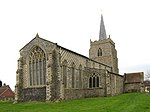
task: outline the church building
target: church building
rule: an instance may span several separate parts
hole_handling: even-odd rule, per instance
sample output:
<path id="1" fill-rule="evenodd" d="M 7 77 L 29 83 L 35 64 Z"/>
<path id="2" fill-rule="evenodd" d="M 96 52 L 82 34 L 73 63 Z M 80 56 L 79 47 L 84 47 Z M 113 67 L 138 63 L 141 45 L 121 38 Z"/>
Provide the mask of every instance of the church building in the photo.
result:
<path id="1" fill-rule="evenodd" d="M 20 50 L 20 57 L 18 60 L 18 68 L 16 74 L 16 81 L 15 100 L 19 102 L 28 101 L 59 101 L 76 99 L 83 98 L 93 97 L 108 96 L 112 96 L 117 95 L 123 93 L 123 76 L 119 74 L 118 64 L 117 51 L 115 48 L 115 44 L 110 37 L 107 37 L 104 23 L 103 19 L 103 15 L 101 15 L 100 31 L 98 40 L 90 42 L 89 57 L 83 56 L 83 55 L 63 47 L 58 44 L 42 38 L 37 34 L 35 38 L 34 38 Z"/>

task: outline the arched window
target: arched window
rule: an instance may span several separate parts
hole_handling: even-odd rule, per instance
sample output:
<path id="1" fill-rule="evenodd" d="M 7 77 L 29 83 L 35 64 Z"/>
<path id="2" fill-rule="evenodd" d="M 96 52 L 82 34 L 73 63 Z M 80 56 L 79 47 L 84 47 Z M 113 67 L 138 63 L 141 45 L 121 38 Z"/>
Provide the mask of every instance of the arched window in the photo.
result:
<path id="1" fill-rule="evenodd" d="M 40 70 L 39 68 L 40 72 L 40 79 L 39 82 L 40 80 L 40 85 L 42 85 L 42 78 L 43 80 L 42 73 L 42 60 L 40 58 L 39 64 Z"/>
<path id="2" fill-rule="evenodd" d="M 28 61 L 29 65 L 28 69 L 29 67 L 29 74 L 30 82 L 29 80 L 30 86 L 45 85 L 46 81 L 46 60 L 44 51 L 39 47 L 37 46 L 33 48 L 29 54 L 29 59 Z"/>
<path id="3" fill-rule="evenodd" d="M 80 65 L 79 68 L 79 84 L 78 82 L 79 88 L 82 88 L 82 65 Z"/>
<path id="4" fill-rule="evenodd" d="M 90 77 L 89 80 L 89 88 L 92 88 L 92 77 Z"/>
<path id="5" fill-rule="evenodd" d="M 33 75 L 32 73 L 33 77 L 32 79 L 33 81 L 33 85 L 35 85 L 35 74 L 36 76 L 35 71 L 35 60 L 33 58 L 32 63 L 32 67 Z"/>
<path id="6" fill-rule="evenodd" d="M 97 75 L 96 81 L 97 79 L 96 83 L 96 87 L 99 87 L 99 77 Z"/>
<path id="7" fill-rule="evenodd" d="M 67 62 L 66 59 L 63 63 L 62 69 L 63 71 L 63 78 L 64 88 L 68 87 L 67 86 Z"/>
<path id="8" fill-rule="evenodd" d="M 71 67 L 72 77 L 72 88 L 76 87 L 75 86 L 75 82 L 74 84 L 75 80 L 75 65 L 76 64 L 72 63 L 72 69 Z"/>
<path id="9" fill-rule="evenodd" d="M 32 64 L 30 60 L 29 64 L 29 68 L 30 80 L 30 85 L 34 84 L 32 82 L 33 73 L 32 72 Z"/>
<path id="10" fill-rule="evenodd" d="M 100 83 L 100 80 L 98 74 L 93 73 L 89 78 L 89 88 L 95 88 L 99 87 Z"/>
<path id="11" fill-rule="evenodd" d="M 38 63 L 38 59 L 36 59 L 36 84 L 39 85 L 39 72 Z"/>
<path id="12" fill-rule="evenodd" d="M 96 55 L 101 56 L 102 56 L 102 49 L 100 47 L 98 50 L 98 54 Z"/>
<path id="13" fill-rule="evenodd" d="M 97 86 L 95 84 L 95 77 L 93 77 L 93 87 Z"/>
<path id="14" fill-rule="evenodd" d="M 43 84 L 46 84 L 46 59 L 44 59 L 43 62 Z"/>

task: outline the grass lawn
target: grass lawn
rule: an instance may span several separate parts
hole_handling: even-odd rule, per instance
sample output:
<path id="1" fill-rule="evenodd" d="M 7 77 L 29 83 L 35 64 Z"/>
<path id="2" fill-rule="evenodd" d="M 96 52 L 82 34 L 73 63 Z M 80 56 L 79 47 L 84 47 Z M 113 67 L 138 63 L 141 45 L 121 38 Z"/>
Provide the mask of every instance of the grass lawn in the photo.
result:
<path id="1" fill-rule="evenodd" d="M 0 112 L 150 112 L 150 94 L 142 93 L 131 93 L 129 94 L 123 94 L 118 96 L 110 97 L 91 98 L 81 99 L 80 100 L 66 101 L 57 103 L 41 102 L 30 102 L 13 104 L 13 102 L 5 101 L 6 102 L 2 101 L 0 103 Z"/>

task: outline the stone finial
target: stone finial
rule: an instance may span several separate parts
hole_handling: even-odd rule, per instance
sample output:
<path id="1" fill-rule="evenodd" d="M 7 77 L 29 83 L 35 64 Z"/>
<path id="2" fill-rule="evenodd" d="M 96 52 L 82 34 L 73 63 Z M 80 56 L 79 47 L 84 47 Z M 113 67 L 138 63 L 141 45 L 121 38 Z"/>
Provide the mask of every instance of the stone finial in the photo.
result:
<path id="1" fill-rule="evenodd" d="M 37 32 L 36 37 L 39 37 L 39 34 Z"/>

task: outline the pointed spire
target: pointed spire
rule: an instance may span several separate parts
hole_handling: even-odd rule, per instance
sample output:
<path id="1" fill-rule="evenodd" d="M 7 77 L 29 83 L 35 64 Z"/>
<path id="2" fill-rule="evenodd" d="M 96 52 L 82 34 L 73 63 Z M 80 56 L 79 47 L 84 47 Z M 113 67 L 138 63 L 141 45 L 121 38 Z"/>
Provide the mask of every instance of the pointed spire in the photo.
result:
<path id="1" fill-rule="evenodd" d="M 101 18 L 100 29 L 99 36 L 99 40 L 102 40 L 107 38 L 106 33 L 105 27 L 103 19 L 103 15 L 101 13 Z"/>
<path id="2" fill-rule="evenodd" d="M 36 37 L 39 37 L 39 34 L 37 32 Z"/>

